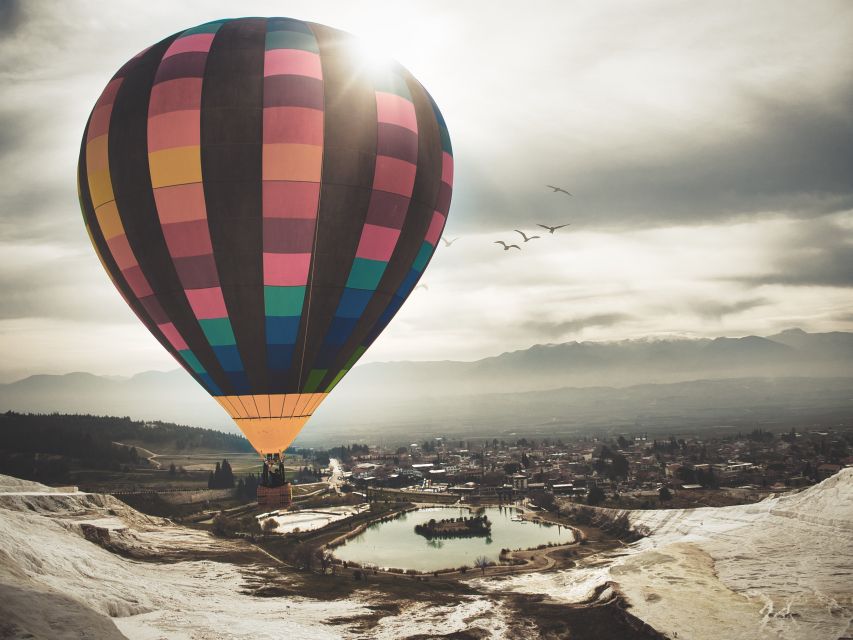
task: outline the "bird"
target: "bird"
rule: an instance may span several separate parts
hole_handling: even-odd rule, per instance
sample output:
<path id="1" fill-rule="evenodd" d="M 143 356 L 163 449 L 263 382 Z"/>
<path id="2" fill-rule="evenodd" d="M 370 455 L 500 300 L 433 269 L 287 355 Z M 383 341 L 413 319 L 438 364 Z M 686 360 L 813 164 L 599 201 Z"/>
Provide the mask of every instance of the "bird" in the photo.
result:
<path id="1" fill-rule="evenodd" d="M 552 189 L 554 193 L 561 192 L 573 197 L 573 194 L 564 189 L 563 188 L 551 185 L 544 185 L 547 187 Z"/>
<path id="2" fill-rule="evenodd" d="M 441 235 L 441 240 L 444 242 L 445 246 L 450 247 L 455 241 L 459 239 L 459 237 L 455 238 L 454 239 L 449 241 L 447 240 L 442 236 Z"/>
<path id="3" fill-rule="evenodd" d="M 416 290 L 420 288 L 424 288 L 425 290 L 429 290 L 429 288 L 427 284 L 425 283 L 421 283 L 415 287 L 415 291 Z"/>
<path id="4" fill-rule="evenodd" d="M 528 236 L 523 232 L 519 230 L 515 229 L 514 231 L 520 234 L 523 238 L 525 243 L 533 239 L 536 239 L 541 237 L 539 236 Z"/>
<path id="5" fill-rule="evenodd" d="M 542 224 L 537 224 L 537 226 L 539 226 L 545 229 L 549 230 L 550 234 L 554 234 L 555 231 L 566 226 L 570 226 L 570 222 L 565 224 L 556 226 L 550 226 Z"/>
<path id="6" fill-rule="evenodd" d="M 493 243 L 502 245 L 505 251 L 509 250 L 511 248 L 521 249 L 521 247 L 515 244 L 512 244 L 508 245 L 503 241 L 496 241 Z"/>

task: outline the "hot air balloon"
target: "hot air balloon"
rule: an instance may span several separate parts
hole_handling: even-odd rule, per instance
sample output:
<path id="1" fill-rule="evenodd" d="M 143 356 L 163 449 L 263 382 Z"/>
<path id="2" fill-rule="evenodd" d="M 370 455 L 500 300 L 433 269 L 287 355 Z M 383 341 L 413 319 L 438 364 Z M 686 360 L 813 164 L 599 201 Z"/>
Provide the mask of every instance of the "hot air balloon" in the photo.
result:
<path id="1" fill-rule="evenodd" d="M 193 378 L 218 401 L 263 458 L 277 460 L 324 399 L 377 338 L 413 290 L 431 258 L 448 216 L 452 189 L 453 159 L 448 131 L 438 107 L 418 81 L 399 64 L 365 65 L 355 51 L 353 36 L 322 25 L 288 18 L 244 18 L 208 22 L 168 37 L 130 59 L 107 84 L 86 123 L 78 166 L 78 189 L 84 221 L 96 253 L 120 293 L 145 326 Z"/>

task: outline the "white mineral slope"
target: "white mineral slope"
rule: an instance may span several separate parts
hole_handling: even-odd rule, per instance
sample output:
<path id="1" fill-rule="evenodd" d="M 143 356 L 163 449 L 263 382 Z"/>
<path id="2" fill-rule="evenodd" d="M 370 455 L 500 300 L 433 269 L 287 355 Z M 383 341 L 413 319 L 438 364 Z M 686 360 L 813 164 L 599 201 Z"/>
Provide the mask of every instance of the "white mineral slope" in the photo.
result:
<path id="1" fill-rule="evenodd" d="M 451 607 L 422 602 L 410 603 L 381 619 L 375 628 L 364 629 L 359 620 L 373 615 L 376 604 L 366 595 L 360 599 L 322 601 L 291 596 L 259 597 L 251 595 L 253 588 L 272 585 L 287 586 L 290 574 L 246 542 L 216 539 L 203 532 L 184 528 L 164 519 L 145 516 L 110 496 L 62 491 L 0 475 L 0 638 L 74 639 L 189 640 L 304 638 L 310 640 L 363 638 L 393 640 L 419 634 L 438 635 L 475 628 L 483 639 L 512 640 L 520 636 L 509 628 L 511 618 L 487 596 L 467 596 Z"/>
<path id="2" fill-rule="evenodd" d="M 300 598 L 260 598 L 245 594 L 247 585 L 270 577 L 271 567 L 251 564 L 239 566 L 223 561 L 179 559 L 209 556 L 213 547 L 221 554 L 229 551 L 250 561 L 254 552 L 247 544 L 212 539 L 207 534 L 176 526 L 168 521 L 144 516 L 109 496 L 79 493 L 58 493 L 46 487 L 0 476 L 0 638 L 126 638 L 136 639 L 243 638 L 262 639 L 281 638 L 284 624 L 289 636 L 307 638 L 348 638 L 347 629 L 325 623 L 331 619 L 345 619 L 366 612 L 366 608 L 355 602 L 321 602 Z M 109 551 L 85 536 L 100 535 L 127 554 L 145 557 L 177 558 L 173 563 L 135 560 Z"/>
<path id="3" fill-rule="evenodd" d="M 771 498 L 753 505 L 685 510 L 628 511 L 633 526 L 651 531 L 649 536 L 617 553 L 597 557 L 593 565 L 554 574 L 520 576 L 497 583 L 496 588 L 543 594 L 575 603 L 589 596 L 597 586 L 609 581 L 628 599 L 632 613 L 669 636 L 697 640 L 743 639 L 830 640 L 853 635 L 853 469 L 848 468 L 815 486 L 798 493 Z"/>

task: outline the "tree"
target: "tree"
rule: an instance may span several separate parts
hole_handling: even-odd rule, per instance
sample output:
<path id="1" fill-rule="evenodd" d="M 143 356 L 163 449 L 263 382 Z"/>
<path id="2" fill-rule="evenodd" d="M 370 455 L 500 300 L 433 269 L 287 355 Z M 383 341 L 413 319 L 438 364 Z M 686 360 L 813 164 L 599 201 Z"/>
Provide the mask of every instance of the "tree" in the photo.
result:
<path id="1" fill-rule="evenodd" d="M 608 475 L 612 475 L 613 479 L 620 478 L 627 479 L 629 472 L 629 463 L 627 459 L 620 454 L 614 454 L 612 460 L 612 464 Z"/>
<path id="2" fill-rule="evenodd" d="M 591 506 L 595 506 L 599 504 L 605 500 L 605 493 L 599 486 L 595 486 L 590 489 L 587 498 L 587 504 Z"/>
<path id="3" fill-rule="evenodd" d="M 486 568 L 492 563 L 484 556 L 478 556 L 474 562 L 474 566 L 481 569 L 484 576 Z"/>
<path id="4" fill-rule="evenodd" d="M 659 489 L 659 498 L 661 502 L 667 502 L 671 500 L 673 496 L 668 488 L 664 486 Z"/>
<path id="5" fill-rule="evenodd" d="M 263 523 L 261 528 L 264 535 L 268 535 L 274 533 L 277 528 L 277 523 L 274 518 L 267 518 Z"/>
<path id="6" fill-rule="evenodd" d="M 208 484 L 209 488 L 216 489 L 221 489 L 234 488 L 235 484 L 234 475 L 230 463 L 224 458 L 221 463 L 217 462 L 214 470 L 209 478 Z"/>
<path id="7" fill-rule="evenodd" d="M 521 470 L 521 465 L 516 462 L 510 462 L 512 463 L 507 463 L 503 465 L 504 472 L 508 475 L 511 475 L 517 473 Z"/>
<path id="8" fill-rule="evenodd" d="M 547 511 L 554 511 L 556 506 L 556 501 L 553 495 L 543 490 L 537 490 L 529 495 L 530 499 L 538 506 Z"/>
<path id="9" fill-rule="evenodd" d="M 319 558 L 323 574 L 326 574 L 328 568 L 331 566 L 334 574 L 334 567 L 332 561 L 333 557 L 330 551 L 326 550 L 321 553 Z"/>
<path id="10" fill-rule="evenodd" d="M 689 467 L 683 466 L 677 470 L 676 474 L 683 483 L 688 484 L 695 484 L 697 481 L 697 476 L 695 470 Z"/>
<path id="11" fill-rule="evenodd" d="M 311 570 L 313 566 L 316 549 L 312 546 L 306 543 L 302 543 L 297 546 L 293 552 L 292 559 L 297 568 L 302 569 Z"/>
<path id="12" fill-rule="evenodd" d="M 227 459 L 223 459 L 221 467 L 221 483 L 220 488 L 234 488 L 234 477 L 232 469 Z"/>

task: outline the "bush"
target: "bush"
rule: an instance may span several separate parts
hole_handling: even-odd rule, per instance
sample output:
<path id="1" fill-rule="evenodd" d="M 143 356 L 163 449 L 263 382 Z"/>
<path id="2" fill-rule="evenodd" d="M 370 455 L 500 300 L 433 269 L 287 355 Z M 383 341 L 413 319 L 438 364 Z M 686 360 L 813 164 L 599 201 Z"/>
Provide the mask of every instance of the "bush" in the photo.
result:
<path id="1" fill-rule="evenodd" d="M 212 527 L 212 532 L 217 536 L 227 538 L 234 537 L 239 528 L 238 522 L 222 513 L 221 513 L 214 517 Z"/>
<path id="2" fill-rule="evenodd" d="M 603 490 L 596 486 L 590 489 L 587 498 L 587 504 L 591 506 L 595 506 L 599 504 L 605 500 L 606 496 Z"/>
<path id="3" fill-rule="evenodd" d="M 294 549 L 291 555 L 291 560 L 297 568 L 301 569 L 310 570 L 313 568 L 315 557 L 317 553 L 317 548 L 305 543 L 301 543 Z"/>

